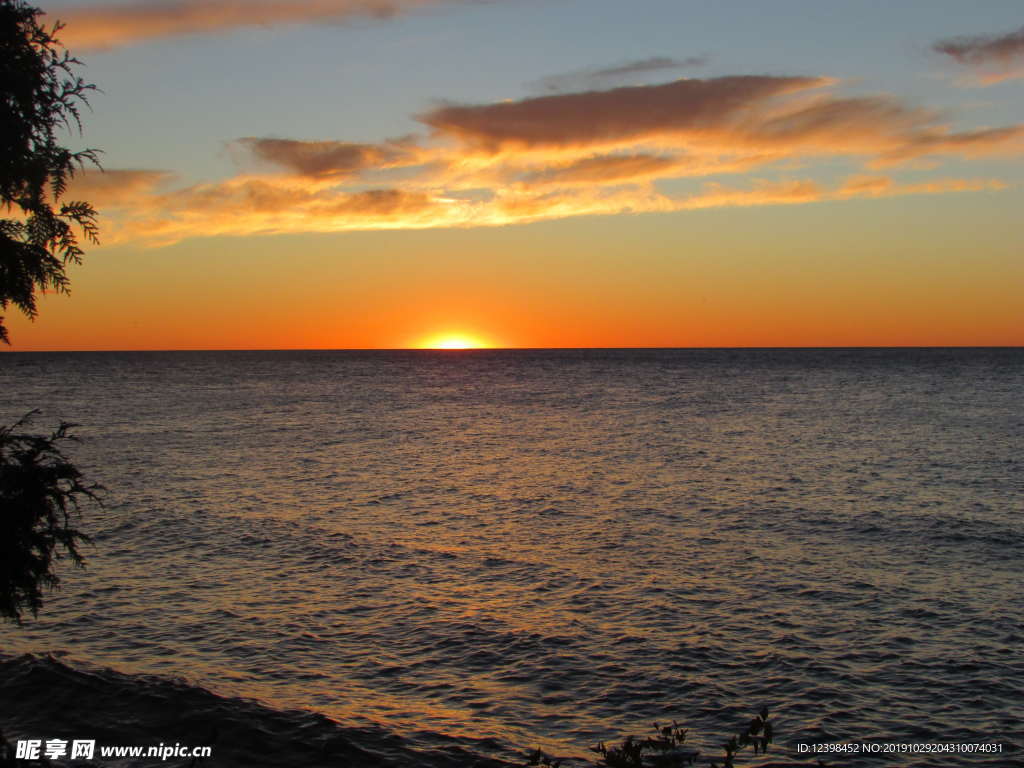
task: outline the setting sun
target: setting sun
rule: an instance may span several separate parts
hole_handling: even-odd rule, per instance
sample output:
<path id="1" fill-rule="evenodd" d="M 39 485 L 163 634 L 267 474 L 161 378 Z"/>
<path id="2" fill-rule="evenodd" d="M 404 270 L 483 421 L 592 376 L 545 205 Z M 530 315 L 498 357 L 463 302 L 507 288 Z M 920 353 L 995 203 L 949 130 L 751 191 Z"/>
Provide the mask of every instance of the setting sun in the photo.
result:
<path id="1" fill-rule="evenodd" d="M 432 337 L 423 342 L 420 347 L 424 349 L 451 350 L 485 348 L 492 346 L 477 337 L 463 334 L 445 334 Z"/>

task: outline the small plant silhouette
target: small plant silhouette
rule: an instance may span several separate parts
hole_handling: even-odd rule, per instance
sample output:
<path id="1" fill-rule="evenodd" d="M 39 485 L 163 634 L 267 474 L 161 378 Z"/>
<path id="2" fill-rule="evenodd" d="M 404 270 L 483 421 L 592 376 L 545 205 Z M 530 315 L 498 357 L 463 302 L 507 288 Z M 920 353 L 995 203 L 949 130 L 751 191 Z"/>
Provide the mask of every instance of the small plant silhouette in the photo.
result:
<path id="1" fill-rule="evenodd" d="M 695 765 L 701 751 L 686 746 L 688 730 L 683 728 L 674 719 L 670 725 L 654 724 L 655 735 L 642 739 L 629 735 L 618 746 L 608 746 L 603 742 L 589 749 L 599 756 L 596 766 L 600 768 L 681 768 Z M 711 763 L 711 768 L 735 768 L 735 761 L 739 752 L 746 747 L 752 747 L 754 755 L 766 753 L 774 737 L 773 727 L 768 717 L 768 709 L 764 706 L 745 728 L 722 745 L 724 753 L 721 763 Z M 554 758 L 537 749 L 527 756 L 527 766 L 542 766 L 546 768 L 560 768 L 562 760 Z"/>
<path id="2" fill-rule="evenodd" d="M 608 747 L 602 742 L 594 747 L 590 750 L 602 756 L 599 765 L 609 768 L 642 768 L 646 765 L 651 766 L 677 766 L 692 765 L 699 752 L 684 747 L 688 730 L 681 728 L 674 719 L 672 724 L 663 726 L 654 723 L 655 736 L 640 740 L 628 735 L 619 746 Z"/>
<path id="3" fill-rule="evenodd" d="M 734 736 L 723 745 L 725 756 L 721 768 L 733 768 L 736 754 L 740 750 L 749 745 L 753 748 L 754 755 L 767 752 L 768 745 L 772 743 L 774 733 L 773 728 L 768 718 L 768 709 L 764 706 L 758 715 L 753 718 L 745 730 Z M 713 763 L 711 768 L 717 768 L 717 765 Z"/>

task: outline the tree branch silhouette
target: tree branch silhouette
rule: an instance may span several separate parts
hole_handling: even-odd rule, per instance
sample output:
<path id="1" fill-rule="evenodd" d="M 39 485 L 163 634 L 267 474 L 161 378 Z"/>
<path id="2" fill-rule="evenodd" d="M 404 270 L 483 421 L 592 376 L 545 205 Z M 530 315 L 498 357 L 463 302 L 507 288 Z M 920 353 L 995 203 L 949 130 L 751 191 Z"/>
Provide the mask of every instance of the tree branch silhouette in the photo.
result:
<path id="1" fill-rule="evenodd" d="M 98 89 L 74 73 L 81 62 L 64 49 L 57 36 L 63 26 L 58 22 L 48 28 L 39 21 L 44 12 L 19 0 L 0 0 L 0 203 L 9 217 L 0 219 L 0 311 L 12 304 L 30 318 L 37 316 L 36 292 L 41 291 L 69 292 L 66 265 L 80 263 L 84 252 L 80 245 L 78 231 L 86 242 L 98 243 L 97 213 L 90 203 L 83 201 L 61 201 L 74 174 L 90 164 L 99 167 L 98 149 L 71 150 L 58 143 L 58 130 L 82 131 L 81 108 L 89 106 L 88 94 Z M 9 335 L 0 315 L 0 341 L 10 344 Z"/>

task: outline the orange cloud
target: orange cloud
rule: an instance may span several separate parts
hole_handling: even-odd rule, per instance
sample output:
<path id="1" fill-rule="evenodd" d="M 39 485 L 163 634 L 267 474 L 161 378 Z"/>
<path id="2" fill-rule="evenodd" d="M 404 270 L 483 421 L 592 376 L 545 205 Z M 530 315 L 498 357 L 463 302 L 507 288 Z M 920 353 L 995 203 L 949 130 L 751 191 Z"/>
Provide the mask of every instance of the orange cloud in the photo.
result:
<path id="1" fill-rule="evenodd" d="M 731 187 L 717 182 L 707 183 L 699 193 L 684 198 L 672 198 L 645 184 L 587 185 L 536 192 L 526 188 L 499 188 L 482 195 L 458 194 L 392 188 L 349 191 L 341 187 L 312 189 L 298 177 L 242 177 L 215 184 L 198 185 L 163 194 L 153 193 L 137 198 L 132 215 L 106 242 L 136 240 L 159 246 L 190 237 L 427 228 L 496 226 L 578 216 L 692 210 L 718 207 L 798 204 L 863 197 L 872 198 L 911 194 L 931 194 L 1002 189 L 1006 185 L 995 179 L 943 179 L 902 185 L 885 176 L 852 177 L 831 190 L 810 179 L 774 181 L 759 178 L 748 188 Z"/>
<path id="2" fill-rule="evenodd" d="M 531 188 L 558 187 L 593 184 L 615 184 L 651 182 L 656 180 L 722 174 L 740 173 L 775 160 L 777 156 L 767 154 L 718 156 L 681 153 L 677 154 L 654 154 L 641 152 L 630 154 L 597 154 L 577 158 L 571 153 L 546 157 L 539 163 L 518 163 L 506 159 L 498 166 L 502 172 L 501 178 L 503 183 Z"/>
<path id="3" fill-rule="evenodd" d="M 151 216 L 159 209 L 158 202 L 161 189 L 170 186 L 175 175 L 166 171 L 133 169 L 94 170 L 90 169 L 78 173 L 71 179 L 65 196 L 66 200 L 84 200 L 90 202 L 98 212 L 100 219 L 101 242 L 107 244 L 133 239 L 129 224 L 141 216 Z"/>
<path id="4" fill-rule="evenodd" d="M 388 189 L 349 190 L 342 186 L 319 187 L 298 176 L 240 176 L 220 182 L 200 184 L 168 191 L 152 190 L 135 195 L 129 215 L 119 216 L 109 232 L 104 221 L 105 242 L 143 241 L 152 245 L 162 245 L 197 236 L 248 235 L 381 229 L 426 228 L 437 226 L 459 226 L 469 223 L 472 213 L 467 203 L 418 190 Z"/>
<path id="5" fill-rule="evenodd" d="M 384 18 L 450 0 L 249 0 L 161 0 L 157 2 L 135 3 L 110 3 L 80 6 L 61 11 L 60 19 L 68 25 L 60 36 L 70 48 L 80 50 L 104 50 L 154 39 L 203 34 L 220 34 L 242 27 L 279 25 L 326 21 L 342 21 L 355 17 L 371 17 Z"/>
<path id="6" fill-rule="evenodd" d="M 539 194 L 526 191 L 507 192 L 499 195 L 492 201 L 480 207 L 477 215 L 471 223 L 475 225 L 502 225 L 587 215 L 611 215 L 647 212 L 666 212 L 679 209 L 677 202 L 645 186 L 625 186 L 609 188 L 593 187 L 558 190 Z"/>
<path id="7" fill-rule="evenodd" d="M 993 153 L 1012 155 L 1024 152 L 1024 125 L 954 131 L 933 113 L 884 96 L 842 98 L 831 93 L 832 83 L 824 78 L 746 76 L 677 82 L 485 104 L 441 107 L 421 117 L 433 134 L 376 144 L 247 137 L 231 144 L 256 167 L 233 178 L 167 191 L 165 178 L 152 172 L 127 172 L 120 200 L 129 212 L 114 236 L 163 243 L 191 236 L 501 225 L 573 216 L 683 210 L 727 206 L 775 205 L 905 194 L 935 194 L 1000 188 L 997 180 L 935 179 L 906 184 L 879 174 L 830 180 L 827 164 L 815 179 L 760 178 L 747 185 L 727 185 L 716 179 L 691 196 L 667 195 L 665 182 L 688 178 L 799 168 L 839 159 L 866 167 L 890 166 L 917 158 L 970 157 Z"/>
<path id="8" fill-rule="evenodd" d="M 312 189 L 294 177 L 242 177 L 215 184 L 204 184 L 138 199 L 136 212 L 105 241 L 116 242 L 136 240 L 159 246 L 194 236 L 277 234 L 281 233 L 478 226 L 494 226 L 570 216 L 673 209 L 674 202 L 648 188 L 589 188 L 545 194 L 508 190 L 477 198 L 433 192 L 393 188 L 349 191 L 342 188 Z"/>
<path id="9" fill-rule="evenodd" d="M 701 193 L 679 203 L 677 208 L 694 209 L 734 206 L 780 205 L 858 198 L 875 198 L 905 195 L 930 194 L 1004 189 L 1007 185 L 999 180 L 989 179 L 941 179 L 911 184 L 900 184 L 888 177 L 863 175 L 849 178 L 836 189 L 826 190 L 812 180 L 794 180 L 782 182 L 757 180 L 750 189 L 736 189 L 716 183 L 707 184 Z"/>
<path id="10" fill-rule="evenodd" d="M 933 46 L 934 50 L 955 60 L 960 64 L 970 68 L 978 75 L 979 82 L 984 85 L 992 84 L 1006 79 L 1024 77 L 1024 25 L 1018 30 L 1000 35 L 961 36 L 937 42 Z"/>
<path id="11" fill-rule="evenodd" d="M 686 161 L 676 157 L 637 153 L 618 155 L 597 155 L 583 158 L 562 166 L 551 166 L 525 173 L 520 179 L 527 186 L 589 184 L 667 177 L 684 165 Z"/>
<path id="12" fill-rule="evenodd" d="M 141 196 L 149 195 L 158 187 L 171 181 L 173 174 L 164 171 L 124 169 L 103 171 L 90 169 L 76 174 L 71 180 L 65 197 L 69 200 L 87 200 L 102 213 L 105 208 L 118 208 L 135 205 Z"/>
<path id="13" fill-rule="evenodd" d="M 825 195 L 817 183 L 807 180 L 776 182 L 758 180 L 751 189 L 744 190 L 731 188 L 717 183 L 708 184 L 702 193 L 689 198 L 681 202 L 678 207 L 685 209 L 696 209 L 733 206 L 782 205 L 814 202 L 824 199 Z"/>

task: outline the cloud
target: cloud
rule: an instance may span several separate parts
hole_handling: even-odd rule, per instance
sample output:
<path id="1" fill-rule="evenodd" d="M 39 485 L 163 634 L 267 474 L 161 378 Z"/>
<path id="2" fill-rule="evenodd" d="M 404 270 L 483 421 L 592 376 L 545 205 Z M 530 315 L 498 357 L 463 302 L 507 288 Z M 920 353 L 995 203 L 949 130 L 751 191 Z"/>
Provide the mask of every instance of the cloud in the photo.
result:
<path id="1" fill-rule="evenodd" d="M 160 243 L 198 236 L 505 225 L 574 216 L 677 211 L 730 206 L 783 205 L 913 194 L 938 194 L 1000 189 L 997 179 L 917 178 L 911 181 L 877 173 L 853 173 L 923 160 L 938 168 L 947 160 L 997 154 L 1010 157 L 1024 154 L 1024 124 L 954 131 L 939 114 L 884 95 L 847 97 L 837 94 L 837 83 L 822 77 L 737 76 L 547 96 L 479 104 L 440 106 L 419 117 L 430 133 L 375 143 L 247 137 L 231 142 L 243 170 L 233 178 L 173 189 L 157 172 L 125 171 L 118 204 L 125 210 L 114 237 Z M 741 177 L 737 183 L 725 183 L 723 176 Z M 807 169 L 806 178 L 787 177 Z M 752 172 L 759 177 L 745 182 L 742 177 Z M 114 192 L 93 186 L 100 196 Z"/>
<path id="2" fill-rule="evenodd" d="M 419 117 L 439 135 L 451 137 L 489 151 L 551 147 L 612 145 L 641 138 L 698 135 L 711 129 L 721 130 L 738 126 L 750 110 L 765 109 L 779 96 L 826 85 L 829 81 L 822 78 L 800 77 L 738 76 L 706 80 L 684 79 L 659 85 L 622 87 L 609 90 L 546 96 L 480 105 L 445 105 Z"/>
<path id="3" fill-rule="evenodd" d="M 835 192 L 833 197 L 838 199 L 861 198 L 875 198 L 917 194 L 939 194 L 957 192 L 995 190 L 1005 189 L 1007 185 L 998 179 L 940 179 L 910 184 L 900 184 L 890 177 L 884 176 L 859 175 L 847 179 Z"/>
<path id="4" fill-rule="evenodd" d="M 526 158 L 531 154 L 564 160 L 591 154 L 685 153 L 703 173 L 715 172 L 715 162 L 728 166 L 740 157 L 758 157 L 764 164 L 786 158 L 823 156 L 862 157 L 880 165 L 900 163 L 923 157 L 948 156 L 973 157 L 984 155 L 1020 153 L 1023 125 L 955 132 L 937 112 L 909 105 L 887 95 L 843 97 L 832 94 L 835 82 L 819 77 L 734 76 L 709 79 L 683 79 L 659 85 L 622 87 L 603 91 L 553 95 L 478 105 L 443 105 L 419 117 L 439 138 L 448 139 L 481 156 Z"/>
<path id="5" fill-rule="evenodd" d="M 725 158 L 677 154 L 628 153 L 624 154 L 597 154 L 567 161 L 543 161 L 518 173 L 514 163 L 506 164 L 507 171 L 502 178 L 505 183 L 532 188 L 573 186 L 577 185 L 650 182 L 654 180 L 742 172 L 771 161 L 771 156 L 758 154 Z"/>
<path id="6" fill-rule="evenodd" d="M 301 177 L 241 176 L 221 182 L 195 185 L 161 193 L 153 193 L 136 199 L 135 211 L 116 228 L 112 242 L 141 241 L 162 246 L 193 236 L 258 235 L 304 232 L 329 232 L 374 229 L 421 228 L 433 226 L 454 226 L 462 222 L 458 206 L 439 196 L 416 190 L 388 189 L 348 190 L 336 187 L 318 189 L 305 183 Z"/>
<path id="7" fill-rule="evenodd" d="M 105 50 L 155 39 L 194 35 L 223 34 L 242 27 L 267 26 L 320 22 L 341 22 L 360 17 L 386 18 L 425 7 L 459 0 L 158 0 L 144 3 L 109 3 L 77 6 L 61 11 L 60 18 L 67 25 L 61 34 L 62 40 L 73 50 Z"/>
<path id="8" fill-rule="evenodd" d="M 662 56 L 658 56 L 635 60 L 609 67 L 585 70 L 576 72 L 550 76 L 530 84 L 535 89 L 551 93 L 592 90 L 618 83 L 633 76 L 674 70 L 698 68 L 707 64 L 710 59 L 709 55 L 698 55 L 680 59 Z"/>
<path id="9" fill-rule="evenodd" d="M 1024 124 L 998 128 L 991 128 L 955 133 L 943 128 L 919 131 L 907 137 L 905 142 L 880 156 L 872 165 L 881 166 L 902 162 L 906 160 L 924 156 L 950 155 L 965 158 L 999 154 L 1015 155 L 1024 151 Z"/>
<path id="10" fill-rule="evenodd" d="M 648 184 L 591 185 L 557 188 L 542 192 L 527 188 L 501 188 L 477 195 L 411 189 L 385 188 L 351 191 L 340 188 L 312 190 L 295 177 L 244 177 L 185 188 L 136 200 L 132 215 L 109 233 L 104 222 L 104 242 L 140 242 L 159 247 L 192 237 L 271 235 L 275 234 L 497 226 L 582 216 L 683 211 L 727 207 L 806 204 L 822 201 L 918 194 L 938 194 L 1003 189 L 1006 185 L 997 179 L 941 179 L 905 184 L 883 176 L 857 176 L 830 188 L 812 179 L 782 180 L 757 179 L 745 188 L 709 181 L 696 193 L 680 197 L 667 196 Z"/>
<path id="11" fill-rule="evenodd" d="M 701 193 L 688 198 L 680 203 L 679 207 L 687 210 L 719 207 L 797 204 L 815 202 L 824 199 L 825 195 L 819 184 L 811 180 L 795 180 L 776 182 L 765 180 L 757 180 L 751 189 L 736 189 L 717 183 L 707 184 Z"/>
<path id="12" fill-rule="evenodd" d="M 1000 35 L 960 36 L 936 42 L 932 49 L 951 58 L 960 64 L 970 68 L 976 73 L 981 84 L 987 85 L 1011 78 L 1024 77 L 1024 25 L 1018 30 Z"/>
<path id="13" fill-rule="evenodd" d="M 829 189 L 812 180 L 789 180 L 780 182 L 758 179 L 747 189 L 730 187 L 719 183 L 708 183 L 700 193 L 679 202 L 676 207 L 686 210 L 724 207 L 799 204 L 833 200 L 847 200 L 857 198 L 877 198 L 910 195 L 955 193 L 1005 189 L 1007 185 L 996 179 L 963 179 L 947 178 L 915 183 L 899 183 L 890 177 L 859 175 L 847 179 L 836 187 Z"/>
<path id="14" fill-rule="evenodd" d="M 577 160 L 562 166 L 546 167 L 540 170 L 529 171 L 521 176 L 520 181 L 527 186 L 560 186 L 582 184 L 606 184 L 612 182 L 632 181 L 671 176 L 674 170 L 677 170 L 687 162 L 676 157 L 637 153 L 639 154 L 597 155 Z"/>
<path id="15" fill-rule="evenodd" d="M 327 178 L 334 179 L 355 176 L 366 170 L 388 167 L 409 161 L 409 152 L 398 143 L 365 144 L 337 141 L 303 141 L 287 139 L 247 137 L 235 140 L 233 144 L 261 160 L 298 174 L 316 178 Z"/>
<path id="16" fill-rule="evenodd" d="M 90 169 L 75 174 L 70 183 L 65 198 L 69 200 L 88 200 L 98 209 L 130 205 L 140 195 L 150 194 L 158 187 L 173 180 L 173 174 L 164 171 L 127 169 L 99 171 Z"/>
<path id="17" fill-rule="evenodd" d="M 624 64 L 592 71 L 591 76 L 601 78 L 618 77 L 626 75 L 671 69 L 698 67 L 705 65 L 710 58 L 706 55 L 688 57 L 684 59 L 677 59 L 666 57 L 652 57 L 645 59 L 631 61 Z"/>

